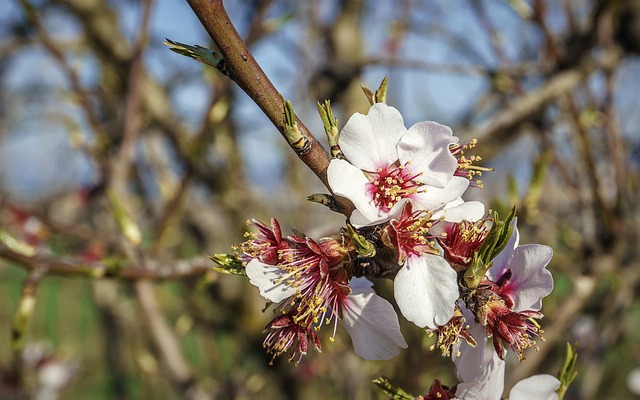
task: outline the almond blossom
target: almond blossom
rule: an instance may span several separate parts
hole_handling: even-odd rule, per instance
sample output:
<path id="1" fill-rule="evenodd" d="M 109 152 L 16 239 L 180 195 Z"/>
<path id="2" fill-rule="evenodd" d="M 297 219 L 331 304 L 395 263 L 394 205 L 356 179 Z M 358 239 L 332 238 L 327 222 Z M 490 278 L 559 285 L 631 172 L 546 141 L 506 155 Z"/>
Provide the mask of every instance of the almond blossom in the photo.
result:
<path id="1" fill-rule="evenodd" d="M 485 328 L 487 337 L 491 337 L 497 354 L 503 359 L 506 353 L 505 345 L 512 349 L 520 359 L 524 360 L 524 349 L 537 346 L 535 337 L 543 338 L 543 331 L 535 320 L 544 317 L 541 312 L 542 298 L 548 295 L 553 290 L 553 279 L 551 274 L 546 268 L 552 257 L 552 249 L 546 245 L 532 244 L 519 246 L 519 235 L 515 218 L 512 223 L 513 233 L 503 250 L 494 258 L 485 278 L 476 288 L 463 290 L 464 301 L 474 317 L 468 320 L 474 321 Z M 478 249 L 486 236 L 486 224 L 482 221 L 471 225 L 463 223 L 454 228 L 448 227 L 446 236 L 439 241 L 445 250 L 445 257 L 463 266 L 469 261 L 470 249 Z"/>
<path id="2" fill-rule="evenodd" d="M 458 142 L 449 127 L 431 121 L 419 122 L 407 129 L 399 110 L 382 103 L 372 105 L 367 115 L 356 113 L 348 121 L 340 133 L 339 146 L 347 160 L 335 159 L 331 161 L 327 171 L 329 184 L 335 194 L 349 198 L 356 208 L 350 217 L 351 225 L 358 227 L 379 224 L 399 215 L 405 202 L 412 201 L 417 208 L 434 212 L 436 217 L 458 222 L 464 219 L 477 220 L 484 214 L 484 206 L 479 202 L 462 202 L 461 197 L 469 185 L 469 178 L 458 176 L 459 162 L 450 150 L 450 146 Z"/>
<path id="3" fill-rule="evenodd" d="M 479 345 L 473 348 L 463 342 L 460 352 L 466 357 L 454 357 L 458 375 L 463 382 L 456 386 L 455 399 L 466 400 L 501 400 L 504 389 L 505 362 L 493 349 L 487 348 L 485 342 L 480 341 Z M 552 375 L 543 374 L 533 376 L 520 381 L 514 385 L 508 396 L 508 400 L 554 400 L 558 399 L 557 391 L 560 386 L 560 381 Z"/>
<path id="4" fill-rule="evenodd" d="M 493 342 L 499 356 L 504 357 L 503 343 L 507 345 L 523 360 L 523 350 L 529 347 L 536 347 L 535 336 L 542 338 L 543 331 L 535 320 L 541 318 L 542 299 L 553 291 L 553 278 L 551 274 L 546 268 L 552 257 L 553 252 L 550 247 L 538 244 L 519 245 L 519 233 L 513 220 L 514 231 L 504 250 L 493 260 L 493 264 L 487 273 L 486 287 L 492 293 L 485 292 L 485 304 L 479 306 L 476 310 L 476 316 L 493 336 Z"/>
<path id="5" fill-rule="evenodd" d="M 501 400 L 504 389 L 505 361 L 501 359 L 493 349 L 486 347 L 486 342 L 480 342 L 479 346 L 469 347 L 465 342 L 464 349 L 458 353 L 466 356 L 454 356 L 458 376 L 461 382 L 452 388 L 441 385 L 440 381 L 436 379 L 426 395 L 417 396 L 415 400 Z M 556 377 L 546 374 L 532 376 L 522 380 L 515 384 L 509 393 L 508 400 L 558 400 L 558 393 L 561 383 Z M 482 333 L 475 330 L 475 334 Z"/>
<path id="6" fill-rule="evenodd" d="M 260 229 L 260 235 L 251 240 L 265 251 L 261 253 L 246 242 L 242 247 L 254 257 L 246 264 L 246 271 L 251 283 L 257 287 L 264 298 L 277 304 L 276 309 L 283 314 L 270 322 L 265 329 L 267 336 L 264 342 L 267 352 L 276 356 L 291 350 L 292 354 L 290 360 L 303 357 L 311 344 L 319 351 L 322 346 L 316 332 L 324 325 L 333 325 L 332 339 L 335 335 L 338 321 L 341 320 L 352 340 L 355 352 L 366 359 L 379 360 L 389 359 L 400 353 L 398 347 L 407 348 L 406 343 L 401 333 L 397 316 L 391 304 L 374 293 L 371 282 L 365 279 L 350 279 L 348 271 L 344 267 L 344 247 L 335 239 L 326 238 L 317 242 L 309 238 L 297 236 L 282 238 L 276 221 L 272 230 Z M 275 263 L 271 264 L 263 261 L 275 245 L 278 249 Z"/>
<path id="7" fill-rule="evenodd" d="M 453 317 L 455 304 L 459 294 L 456 271 L 441 256 L 437 255 L 437 251 L 429 241 L 433 237 L 427 232 L 432 223 L 430 215 L 422 210 L 413 210 L 412 203 L 406 203 L 403 207 L 399 219 L 392 219 L 384 231 L 383 238 L 398 250 L 398 263 L 402 265 L 394 280 L 394 296 L 402 314 L 410 321 L 421 327 L 435 328 L 446 323 Z"/>

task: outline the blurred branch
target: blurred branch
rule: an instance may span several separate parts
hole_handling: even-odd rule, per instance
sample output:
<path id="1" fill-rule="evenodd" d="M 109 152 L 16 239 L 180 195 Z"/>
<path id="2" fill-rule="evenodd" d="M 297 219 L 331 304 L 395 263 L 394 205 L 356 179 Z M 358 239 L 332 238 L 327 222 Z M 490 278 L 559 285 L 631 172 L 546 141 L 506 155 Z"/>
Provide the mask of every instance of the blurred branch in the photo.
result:
<path id="1" fill-rule="evenodd" d="M 40 265 L 30 271 L 29 274 L 23 283 L 22 292 L 18 304 L 17 309 L 13 316 L 11 330 L 11 347 L 13 351 L 12 368 L 11 373 L 12 379 L 19 388 L 23 381 L 23 352 L 25 337 L 29 323 L 34 313 L 36 300 L 36 291 L 39 284 L 47 271 L 47 266 Z"/>
<path id="2" fill-rule="evenodd" d="M 108 141 L 108 137 L 97 115 L 91 106 L 92 102 L 89 94 L 83 87 L 79 76 L 77 72 L 69 63 L 66 58 L 62 48 L 53 40 L 40 19 L 40 13 L 36 10 L 32 4 L 25 0 L 19 0 L 20 3 L 29 21 L 35 28 L 36 34 L 40 44 L 46 49 L 61 69 L 66 74 L 73 92 L 78 98 L 77 102 L 93 131 L 96 135 L 98 139 L 98 148 L 103 145 Z"/>
<path id="3" fill-rule="evenodd" d="M 234 80 L 260 108 L 286 139 L 285 132 L 285 125 L 283 117 L 284 104 L 282 96 L 277 90 L 253 57 L 246 45 L 242 40 L 228 16 L 221 0 L 187 0 L 192 9 L 213 40 L 223 57 L 225 64 Z M 327 188 L 329 188 L 326 171 L 329 164 L 330 158 L 327 152 L 303 123 L 297 119 L 298 126 L 302 135 L 309 141 L 309 149 L 302 152 L 296 152 L 299 158 L 314 172 Z M 336 198 L 343 214 L 350 215 L 354 206 L 347 200 L 343 198 Z"/>
<path id="4" fill-rule="evenodd" d="M 580 85 L 593 73 L 602 69 L 611 69 L 621 61 L 623 54 L 620 49 L 612 49 L 597 59 L 586 59 L 579 67 L 561 71 L 548 78 L 542 86 L 509 102 L 508 106 L 492 116 L 489 122 L 483 127 L 468 133 L 469 137 L 477 138 L 489 152 L 495 153 L 501 147 L 497 144 L 506 141 L 513 133 L 513 129 L 540 110 L 550 102 Z"/>
<path id="5" fill-rule="evenodd" d="M 522 363 L 510 373 L 506 387 L 510 387 L 522 379 L 530 376 L 540 369 L 540 365 L 547 359 L 557 343 L 567 341 L 567 332 L 576 318 L 580 316 L 582 311 L 597 288 L 597 279 L 591 276 L 580 275 L 573 278 L 574 286 L 572 291 L 562 303 L 562 307 L 554 314 L 554 321 L 552 325 L 545 327 L 545 341 L 536 352 L 531 352 L 527 355 L 526 362 Z"/>
<path id="6" fill-rule="evenodd" d="M 143 2 L 143 11 L 140 23 L 140 27 L 132 55 L 130 60 L 131 64 L 127 78 L 127 85 L 124 114 L 122 130 L 123 139 L 117 156 L 111 164 L 112 171 L 110 176 L 116 184 L 126 184 L 127 180 L 127 173 L 133 159 L 136 140 L 139 134 L 139 124 L 141 100 L 141 94 L 143 73 L 142 58 L 147 40 L 151 13 L 154 2 L 153 0 L 147 0 Z M 118 191 L 122 194 L 125 189 L 121 187 Z"/>
<path id="7" fill-rule="evenodd" d="M 488 15 L 485 9 L 485 3 L 481 1 L 471 0 L 469 2 L 478 22 L 485 31 L 489 39 L 489 42 L 494 53 L 500 64 L 508 64 L 508 60 L 506 54 L 500 35 Z"/>
<path id="8" fill-rule="evenodd" d="M 58 257 L 37 253 L 33 255 L 28 255 L 10 248 L 3 243 L 0 243 L 0 257 L 18 264 L 30 271 L 34 270 L 42 266 L 46 266 L 50 274 L 65 276 L 81 276 L 93 278 L 117 278 L 125 280 L 137 280 L 141 279 L 154 280 L 175 280 L 199 277 L 212 270 L 211 261 L 204 257 L 199 257 L 188 260 L 177 260 L 167 263 L 149 260 L 145 261 L 144 266 L 120 261 L 94 261 L 88 262 L 76 257 Z"/>
<path id="9" fill-rule="evenodd" d="M 175 333 L 168 325 L 158 304 L 154 291 L 153 285 L 147 281 L 137 281 L 134 287 L 137 299 L 142 309 L 154 341 L 171 376 L 186 399 L 207 399 L 208 397 L 205 393 L 198 388 L 193 372 L 181 353 L 181 347 Z"/>

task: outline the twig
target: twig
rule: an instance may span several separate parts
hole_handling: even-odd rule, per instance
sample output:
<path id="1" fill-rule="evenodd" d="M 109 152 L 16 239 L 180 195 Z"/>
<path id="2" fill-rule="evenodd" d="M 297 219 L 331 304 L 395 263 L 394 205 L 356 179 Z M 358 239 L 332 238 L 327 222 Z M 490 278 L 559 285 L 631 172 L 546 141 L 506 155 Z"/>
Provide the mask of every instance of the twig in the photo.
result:
<path id="1" fill-rule="evenodd" d="M 200 277 L 212 270 L 212 262 L 205 257 L 199 257 L 188 260 L 177 260 L 169 263 L 147 260 L 143 266 L 133 263 L 113 261 L 114 262 L 96 261 L 87 262 L 78 257 L 55 257 L 43 254 L 27 255 L 12 250 L 0 243 L 0 257 L 18 264 L 30 271 L 35 270 L 40 264 L 49 267 L 49 274 L 64 276 L 81 276 L 99 279 L 117 278 L 123 280 L 137 280 L 141 279 L 161 281 L 168 280 L 176 280 Z"/>
<path id="2" fill-rule="evenodd" d="M 35 309 L 36 295 L 36 291 L 39 284 L 47 271 L 47 266 L 40 265 L 31 270 L 23 284 L 21 296 L 15 313 L 14 314 L 11 329 L 11 345 L 13 352 L 11 375 L 12 379 L 17 386 L 21 386 L 23 379 L 23 353 L 24 341 L 27 330 Z"/>
<path id="3" fill-rule="evenodd" d="M 491 143 L 499 143 L 507 140 L 516 126 L 526 120 L 537 112 L 548 103 L 580 85 L 593 73 L 601 69 L 609 69 L 618 64 L 622 57 L 622 51 L 614 48 L 598 60 L 588 59 L 578 67 L 560 72 L 546 81 L 541 87 L 510 102 L 509 106 L 493 116 L 487 125 L 469 133 L 468 136 L 478 139 L 488 149 L 492 147 L 499 148 L 501 146 L 491 146 Z"/>
<path id="4" fill-rule="evenodd" d="M 222 0 L 186 0 L 214 42 L 224 59 L 225 65 L 230 72 L 234 80 L 260 108 L 273 124 L 285 138 L 285 125 L 283 116 L 284 104 L 282 96 L 277 90 L 253 57 L 230 20 L 224 8 Z M 330 160 L 329 154 L 316 139 L 304 124 L 297 119 L 298 128 L 302 134 L 309 142 L 308 150 L 295 153 L 315 174 L 328 189 L 327 170 Z M 338 197 L 337 201 L 343 214 L 350 215 L 355 207 L 346 199 Z"/>
<path id="5" fill-rule="evenodd" d="M 207 399 L 206 394 L 197 387 L 197 383 L 189 365 L 185 360 L 180 350 L 180 345 L 175 334 L 167 324 L 159 307 L 152 284 L 147 281 L 138 281 L 134 286 L 137 298 L 143 312 L 153 338 L 172 379 L 182 392 L 185 398 L 197 400 Z"/>

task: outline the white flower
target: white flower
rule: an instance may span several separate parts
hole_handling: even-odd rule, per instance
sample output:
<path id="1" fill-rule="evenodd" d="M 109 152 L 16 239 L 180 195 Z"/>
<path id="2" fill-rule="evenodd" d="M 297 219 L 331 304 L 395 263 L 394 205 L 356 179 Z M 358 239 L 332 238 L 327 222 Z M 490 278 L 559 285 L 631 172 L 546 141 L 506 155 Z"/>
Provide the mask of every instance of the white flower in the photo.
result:
<path id="1" fill-rule="evenodd" d="M 473 322 L 473 314 L 463 306 L 461 308 L 470 325 L 469 332 L 476 340 L 477 344 L 474 348 L 465 341 L 460 341 L 452 353 L 452 357 L 455 364 L 458 377 L 462 383 L 457 385 L 456 394 L 456 399 L 465 400 L 501 400 L 504 387 L 505 361 L 501 359 L 493 348 L 487 345 L 486 329 L 481 325 Z M 556 391 L 560 386 L 560 382 L 552 375 L 543 374 L 534 376 L 520 381 L 511 389 L 508 400 L 554 400 L 558 398 Z"/>
<path id="2" fill-rule="evenodd" d="M 454 175 L 458 165 L 449 147 L 458 141 L 449 127 L 430 121 L 416 123 L 407 130 L 401 115 L 395 108 L 379 103 L 372 106 L 367 115 L 355 113 L 341 131 L 339 145 L 347 160 L 333 159 L 327 170 L 329 185 L 335 194 L 349 198 L 356 208 L 350 217 L 351 222 L 356 228 L 382 223 L 399 214 L 404 203 L 411 200 L 419 210 L 444 211 L 436 216 L 446 218 L 450 214 L 456 220 L 462 219 L 477 220 L 484 214 L 484 207 L 477 201 L 465 206 L 461 201 L 461 196 L 469 185 L 469 180 Z M 460 206 L 458 212 L 452 209 Z"/>
<path id="3" fill-rule="evenodd" d="M 456 399 L 467 400 L 501 400 L 504 387 L 505 361 L 500 359 L 494 351 L 493 356 L 487 363 L 482 365 L 480 375 L 472 381 L 459 383 L 456 390 Z M 560 381 L 552 375 L 545 374 L 541 375 L 536 375 L 520 381 L 511 389 L 508 400 L 557 400 L 558 396 L 556 392 L 560 386 Z"/>
<path id="4" fill-rule="evenodd" d="M 543 331 L 535 320 L 544 317 L 541 312 L 542 298 L 551 293 L 553 286 L 553 279 L 551 274 L 546 268 L 552 257 L 552 249 L 547 246 L 535 244 L 519 246 L 519 234 L 515 218 L 512 223 L 513 233 L 504 249 L 493 259 L 491 268 L 487 271 L 485 284 L 477 287 L 473 294 L 475 300 L 466 302 L 476 317 L 467 318 L 468 321 L 481 321 L 485 329 L 485 334 L 492 338 L 494 347 L 499 357 L 504 358 L 507 347 L 514 351 L 520 360 L 524 360 L 524 350 L 531 347 L 537 348 L 535 337 L 542 338 Z"/>

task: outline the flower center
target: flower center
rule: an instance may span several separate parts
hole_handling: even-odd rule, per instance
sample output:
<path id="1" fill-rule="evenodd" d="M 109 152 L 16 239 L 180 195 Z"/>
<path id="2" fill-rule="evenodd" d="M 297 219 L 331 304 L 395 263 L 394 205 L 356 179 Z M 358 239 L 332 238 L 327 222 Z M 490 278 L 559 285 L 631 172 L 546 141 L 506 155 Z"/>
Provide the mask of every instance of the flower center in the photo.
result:
<path id="1" fill-rule="evenodd" d="M 420 174 L 412 174 L 410 168 L 407 168 L 409 163 L 399 166 L 394 164 L 387 167 L 381 167 L 375 172 L 369 174 L 369 184 L 367 184 L 367 191 L 373 200 L 375 205 L 382 210 L 387 212 L 402 199 L 411 197 L 413 195 L 423 191 L 417 188 L 421 185 L 416 179 Z"/>

